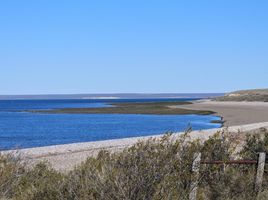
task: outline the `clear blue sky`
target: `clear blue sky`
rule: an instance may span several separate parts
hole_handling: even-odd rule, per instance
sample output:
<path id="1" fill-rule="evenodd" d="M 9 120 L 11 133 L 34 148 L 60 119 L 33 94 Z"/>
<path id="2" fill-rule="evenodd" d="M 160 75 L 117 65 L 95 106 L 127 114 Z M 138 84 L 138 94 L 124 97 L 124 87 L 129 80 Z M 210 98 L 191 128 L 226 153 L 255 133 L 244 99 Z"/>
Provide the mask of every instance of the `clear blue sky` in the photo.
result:
<path id="1" fill-rule="evenodd" d="M 135 92 L 225 92 L 239 89 L 268 87 L 268 1 L 236 0 L 212 0 L 158 1 L 154 0 L 148 1 L 137 0 L 133 1 L 121 0 L 98 1 L 64 0 L 60 1 L 50 0 L 43 1 L 31 0 L 9 0 L 0 2 L 0 94 L 94 93 Z"/>

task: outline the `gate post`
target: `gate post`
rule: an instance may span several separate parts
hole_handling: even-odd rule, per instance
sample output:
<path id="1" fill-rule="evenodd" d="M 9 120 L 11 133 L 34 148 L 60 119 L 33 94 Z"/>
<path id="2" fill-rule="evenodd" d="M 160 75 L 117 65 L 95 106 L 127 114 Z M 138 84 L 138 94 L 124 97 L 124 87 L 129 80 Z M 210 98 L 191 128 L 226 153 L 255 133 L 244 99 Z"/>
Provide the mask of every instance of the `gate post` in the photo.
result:
<path id="1" fill-rule="evenodd" d="M 261 191 L 262 187 L 262 183 L 264 171 L 266 157 L 266 153 L 264 152 L 260 152 L 259 154 L 258 163 L 257 170 L 256 179 L 255 186 L 255 190 L 257 193 Z"/>
<path id="2" fill-rule="evenodd" d="M 201 157 L 201 153 L 195 153 L 194 156 L 194 160 L 192 166 L 192 174 L 193 172 L 192 178 L 193 176 L 192 181 L 190 187 L 190 189 L 189 200 L 196 200 L 197 196 L 197 192 L 198 186 L 197 188 L 198 183 L 199 173 Z"/>

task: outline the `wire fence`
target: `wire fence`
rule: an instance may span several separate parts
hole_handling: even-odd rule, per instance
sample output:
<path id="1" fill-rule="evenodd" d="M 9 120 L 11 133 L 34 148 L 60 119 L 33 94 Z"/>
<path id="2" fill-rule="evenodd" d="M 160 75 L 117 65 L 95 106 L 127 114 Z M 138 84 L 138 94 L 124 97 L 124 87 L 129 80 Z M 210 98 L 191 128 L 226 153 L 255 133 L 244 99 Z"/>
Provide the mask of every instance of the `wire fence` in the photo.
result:
<path id="1" fill-rule="evenodd" d="M 194 160 L 192 166 L 192 182 L 190 188 L 191 188 L 189 196 L 189 200 L 196 200 L 197 198 L 198 184 L 200 168 L 201 165 L 256 165 L 255 189 L 257 196 L 260 191 L 261 191 L 262 187 L 263 175 L 265 171 L 264 170 L 265 164 L 268 163 L 266 159 L 266 153 L 264 152 L 259 152 L 258 155 L 258 160 L 247 160 L 249 159 L 243 160 L 233 160 L 225 161 L 219 160 L 205 161 L 201 161 L 201 153 L 196 153 L 194 156 Z"/>

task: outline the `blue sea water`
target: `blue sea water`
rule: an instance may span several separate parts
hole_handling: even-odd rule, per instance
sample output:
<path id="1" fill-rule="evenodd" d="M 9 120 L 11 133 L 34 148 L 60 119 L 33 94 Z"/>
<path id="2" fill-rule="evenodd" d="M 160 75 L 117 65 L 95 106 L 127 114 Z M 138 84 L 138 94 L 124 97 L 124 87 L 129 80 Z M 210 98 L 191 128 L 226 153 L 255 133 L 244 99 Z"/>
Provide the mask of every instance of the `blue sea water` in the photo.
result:
<path id="1" fill-rule="evenodd" d="M 122 138 L 160 134 L 169 131 L 183 131 L 190 126 L 195 130 L 214 128 L 220 127 L 220 124 L 209 123 L 213 120 L 219 119 L 218 117 L 209 115 L 151 115 L 129 114 L 46 114 L 25 112 L 24 110 L 34 109 L 39 110 L 48 109 L 67 108 L 101 107 L 110 106 L 110 102 L 145 102 L 168 101 L 188 101 L 194 99 L 125 99 L 103 100 L 88 100 L 4 100 L 0 101 L 0 149 L 7 149 L 22 148 L 44 146 L 79 142 L 96 141 L 111 139 Z"/>

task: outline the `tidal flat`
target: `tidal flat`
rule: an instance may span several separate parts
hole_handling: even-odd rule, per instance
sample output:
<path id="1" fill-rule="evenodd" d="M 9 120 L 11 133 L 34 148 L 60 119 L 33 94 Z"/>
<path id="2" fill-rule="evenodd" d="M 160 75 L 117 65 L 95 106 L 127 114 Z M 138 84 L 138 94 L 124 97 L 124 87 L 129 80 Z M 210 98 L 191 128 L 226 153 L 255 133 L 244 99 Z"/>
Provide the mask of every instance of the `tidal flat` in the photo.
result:
<path id="1" fill-rule="evenodd" d="M 144 103 L 110 103 L 111 107 L 86 108 L 67 108 L 48 110 L 26 110 L 29 112 L 46 113 L 57 114 L 61 113 L 70 114 L 143 114 L 164 115 L 174 115 L 191 114 L 206 115 L 215 114 L 215 112 L 214 111 L 206 110 L 196 110 L 180 108 L 175 108 L 172 106 L 187 105 L 192 104 L 192 102 L 148 102 Z"/>

